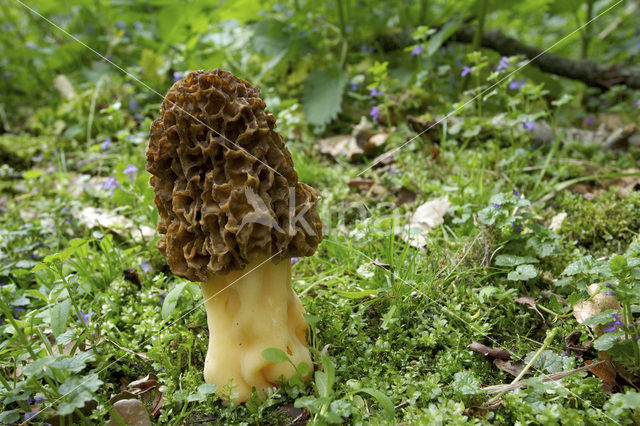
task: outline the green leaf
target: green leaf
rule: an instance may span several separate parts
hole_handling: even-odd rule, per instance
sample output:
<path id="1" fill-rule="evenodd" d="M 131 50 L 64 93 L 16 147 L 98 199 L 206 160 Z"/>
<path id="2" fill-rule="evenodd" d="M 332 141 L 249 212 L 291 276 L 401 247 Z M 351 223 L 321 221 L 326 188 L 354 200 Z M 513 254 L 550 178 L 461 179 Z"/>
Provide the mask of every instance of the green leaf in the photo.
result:
<path id="1" fill-rule="evenodd" d="M 200 385 L 197 389 L 196 393 L 192 393 L 187 396 L 187 402 L 193 402 L 195 401 L 200 402 L 204 402 L 210 394 L 214 394 L 217 390 L 217 386 L 214 384 L 207 383 Z"/>
<path id="2" fill-rule="evenodd" d="M 35 179 L 41 176 L 44 172 L 43 170 L 33 169 L 27 171 L 23 174 L 23 178 L 26 179 Z"/>
<path id="3" fill-rule="evenodd" d="M 615 331 L 613 332 L 608 332 L 604 334 L 597 339 L 593 342 L 593 346 L 596 350 L 601 351 L 606 351 L 612 348 L 617 341 L 624 335 L 624 331 Z"/>
<path id="4" fill-rule="evenodd" d="M 329 391 L 327 374 L 323 371 L 316 371 L 314 376 L 315 380 L 315 384 L 319 395 L 322 397 L 329 397 Z"/>
<path id="5" fill-rule="evenodd" d="M 533 257 L 527 256 L 521 256 L 510 254 L 502 254 L 496 257 L 495 264 L 498 266 L 507 266 L 511 267 L 516 266 L 523 264 L 538 263 L 539 261 Z"/>
<path id="6" fill-rule="evenodd" d="M 454 374 L 454 379 L 452 385 L 453 389 L 463 395 L 471 395 L 476 394 L 480 392 L 480 381 L 474 374 L 470 372 L 461 371 Z"/>
<path id="7" fill-rule="evenodd" d="M 337 116 L 341 109 L 342 99 L 347 78 L 345 75 L 333 73 L 326 70 L 317 70 L 312 73 L 305 79 L 302 94 L 303 109 L 308 122 L 313 125 L 320 126 L 327 124 Z"/>
<path id="8" fill-rule="evenodd" d="M 71 300 L 68 298 L 62 301 L 56 301 L 51 308 L 51 328 L 54 336 L 58 336 L 64 333 L 66 329 L 71 305 Z"/>
<path id="9" fill-rule="evenodd" d="M 351 393 L 351 395 L 359 392 L 368 394 L 374 398 L 384 410 L 385 414 L 388 419 L 393 419 L 395 416 L 395 411 L 393 403 L 391 399 L 386 395 L 380 391 L 376 389 L 370 388 L 363 388 L 358 390 Z"/>
<path id="10" fill-rule="evenodd" d="M 536 277 L 538 273 L 534 266 L 529 264 L 522 265 L 518 265 L 515 271 L 510 272 L 507 277 L 508 280 L 513 281 L 517 281 L 521 280 L 525 281 Z"/>
<path id="11" fill-rule="evenodd" d="M 48 367 L 54 368 L 62 370 L 69 372 L 73 372 L 77 373 L 83 370 L 87 362 L 96 360 L 92 351 L 87 351 L 85 352 L 79 352 L 75 355 L 73 357 L 65 356 L 58 357 L 57 359 L 48 365 Z"/>
<path id="12" fill-rule="evenodd" d="M 563 370 L 563 357 L 557 354 L 550 350 L 544 350 L 532 365 L 533 368 L 540 371 L 545 371 L 550 373 L 554 373 L 559 372 Z M 526 354 L 525 363 L 529 363 L 537 351 Z"/>
<path id="13" fill-rule="evenodd" d="M 0 413 L 0 423 L 3 424 L 12 424 L 17 422 L 20 418 L 20 409 L 16 409 L 12 410 L 6 411 Z"/>
<path id="14" fill-rule="evenodd" d="M 440 31 L 430 38 L 426 46 L 425 52 L 426 56 L 430 56 L 434 54 L 441 46 L 461 25 L 461 21 L 456 19 L 452 19 L 444 25 Z"/>
<path id="15" fill-rule="evenodd" d="M 610 264 L 612 272 L 617 273 L 624 271 L 627 267 L 628 265 L 627 258 L 623 256 L 619 255 L 616 255 L 610 262 Z"/>
<path id="16" fill-rule="evenodd" d="M 262 351 L 262 357 L 266 359 L 267 361 L 277 363 L 286 362 L 290 360 L 286 353 L 282 350 L 278 348 L 272 348 L 267 348 Z"/>
<path id="17" fill-rule="evenodd" d="M 377 295 L 378 291 L 379 290 L 371 289 L 367 289 L 369 290 L 355 291 L 344 291 L 336 290 L 336 293 L 348 299 L 359 299 Z"/>
<path id="18" fill-rule="evenodd" d="M 607 324 L 613 321 L 612 313 L 618 312 L 614 309 L 610 309 L 593 316 L 589 317 L 583 321 L 583 325 L 590 326 L 598 325 Z"/>
<path id="19" fill-rule="evenodd" d="M 161 314 L 164 321 L 170 318 L 174 311 L 178 300 L 187 283 L 185 282 L 181 282 L 172 289 L 167 295 L 165 299 L 163 304 Z"/>

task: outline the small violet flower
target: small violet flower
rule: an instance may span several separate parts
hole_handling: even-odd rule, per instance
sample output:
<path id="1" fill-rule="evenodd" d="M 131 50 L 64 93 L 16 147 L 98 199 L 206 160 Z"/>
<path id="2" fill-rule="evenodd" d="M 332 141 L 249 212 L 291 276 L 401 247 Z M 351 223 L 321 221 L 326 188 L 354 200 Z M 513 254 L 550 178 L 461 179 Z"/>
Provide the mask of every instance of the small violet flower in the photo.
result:
<path id="1" fill-rule="evenodd" d="M 517 78 L 513 78 L 510 82 L 509 84 L 509 88 L 512 90 L 517 90 L 524 86 L 526 82 L 526 80 L 527 79 L 523 78 L 519 80 Z"/>
<path id="2" fill-rule="evenodd" d="M 513 194 L 514 197 L 521 198 L 522 194 L 516 189 L 514 189 Z"/>
<path id="3" fill-rule="evenodd" d="M 173 74 L 173 78 L 174 82 L 175 82 L 179 81 L 182 77 L 182 73 L 180 72 L 174 72 Z"/>
<path id="4" fill-rule="evenodd" d="M 514 222 L 513 224 L 512 222 L 512 229 L 513 229 L 515 233 L 520 234 L 522 231 L 523 230 L 522 225 L 518 224 Z"/>
<path id="5" fill-rule="evenodd" d="M 388 173 L 392 175 L 398 173 L 398 170 L 397 170 L 392 167 L 391 166 L 388 170 Z"/>
<path id="6" fill-rule="evenodd" d="M 123 29 L 125 26 L 126 25 L 124 21 L 120 20 L 119 19 L 116 23 L 117 28 L 119 29 Z"/>
<path id="7" fill-rule="evenodd" d="M 292 257 L 291 259 L 291 263 L 292 265 L 298 262 L 301 258 L 299 257 Z"/>
<path id="8" fill-rule="evenodd" d="M 133 99 L 129 101 L 129 109 L 132 111 L 136 111 L 139 107 L 139 105 L 137 101 Z"/>
<path id="9" fill-rule="evenodd" d="M 110 138 L 108 137 L 106 137 L 101 145 L 101 149 L 104 150 L 108 149 L 111 144 L 112 143 Z"/>
<path id="10" fill-rule="evenodd" d="M 127 174 L 132 182 L 135 180 L 135 173 L 138 172 L 138 168 L 131 164 L 129 164 L 125 169 L 123 172 L 123 174 Z"/>
<path id="11" fill-rule="evenodd" d="M 461 76 L 463 77 L 469 74 L 472 70 L 472 68 L 468 66 L 464 65 L 466 66 L 463 66 L 463 71 L 462 69 Z"/>
<path id="12" fill-rule="evenodd" d="M 379 110 L 378 106 L 373 106 L 369 114 L 372 118 L 374 121 L 378 121 L 380 111 Z"/>
<path id="13" fill-rule="evenodd" d="M 498 71 L 504 70 L 508 68 L 510 66 L 510 62 L 508 57 L 504 56 L 503 55 L 500 59 L 498 66 L 496 69 Z"/>
<path id="14" fill-rule="evenodd" d="M 639 105 L 639 98 L 635 97 L 637 98 L 634 98 L 632 102 L 632 106 L 634 109 L 638 109 Z"/>
<path id="15" fill-rule="evenodd" d="M 617 314 L 613 313 L 612 316 L 615 320 L 614 321 L 609 323 L 606 327 L 603 328 L 603 331 L 607 332 L 611 332 L 616 330 L 619 326 L 623 326 L 622 322 Z"/>
<path id="16" fill-rule="evenodd" d="M 80 312 L 80 317 L 76 312 L 76 317 L 78 318 L 77 322 L 80 322 L 81 318 L 84 323 L 84 324 L 88 326 L 89 321 L 90 317 L 94 315 L 94 312 L 91 311 L 85 314 L 81 311 Z"/>
<path id="17" fill-rule="evenodd" d="M 528 121 L 523 123 L 523 128 L 526 130 L 532 130 L 536 128 L 536 124 L 535 121 Z"/>
<path id="18" fill-rule="evenodd" d="M 350 85 L 350 87 L 352 91 L 356 91 L 358 88 L 358 83 L 354 82 L 351 82 Z"/>
<path id="19" fill-rule="evenodd" d="M 134 27 L 139 31 L 141 31 L 143 28 L 143 26 L 141 22 L 140 21 L 136 21 L 135 23 L 134 21 Z"/>
<path id="20" fill-rule="evenodd" d="M 588 125 L 592 125 L 594 122 L 595 121 L 593 117 L 588 117 L 586 121 L 586 122 Z"/>
<path id="21" fill-rule="evenodd" d="M 616 294 L 615 290 L 614 292 L 615 287 L 610 283 L 606 283 L 605 286 L 606 287 L 610 289 L 605 292 L 606 295 L 611 296 L 615 296 Z"/>
<path id="22" fill-rule="evenodd" d="M 374 87 L 370 89 L 370 96 L 375 97 L 383 95 L 383 91 L 379 90 L 375 87 Z"/>
<path id="23" fill-rule="evenodd" d="M 501 208 L 501 205 L 497 203 L 496 202 L 493 206 L 494 208 L 499 209 Z"/>
<path id="24" fill-rule="evenodd" d="M 111 190 L 110 194 L 110 198 L 112 198 L 116 187 L 122 188 L 120 184 L 117 181 L 115 177 L 109 177 L 105 183 L 103 187 L 104 191 L 109 189 Z"/>
<path id="25" fill-rule="evenodd" d="M 420 54 L 422 51 L 422 47 L 420 45 L 416 45 L 410 53 L 410 54 L 415 56 Z"/>
<path id="26" fill-rule="evenodd" d="M 37 411 L 33 412 L 25 413 L 24 416 L 25 421 L 29 421 L 30 420 L 39 414 L 39 411 Z"/>
<path id="27" fill-rule="evenodd" d="M 141 262 L 140 267 L 143 272 L 146 273 L 153 271 L 153 268 L 149 262 L 145 259 L 144 258 Z"/>

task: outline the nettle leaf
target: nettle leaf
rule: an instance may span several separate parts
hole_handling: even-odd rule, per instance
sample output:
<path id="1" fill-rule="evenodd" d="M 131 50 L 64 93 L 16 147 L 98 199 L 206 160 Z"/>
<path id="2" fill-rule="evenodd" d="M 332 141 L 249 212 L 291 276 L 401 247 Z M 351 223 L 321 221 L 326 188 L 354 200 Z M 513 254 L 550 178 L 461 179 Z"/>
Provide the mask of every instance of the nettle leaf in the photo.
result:
<path id="1" fill-rule="evenodd" d="M 336 117 L 341 110 L 342 99 L 347 79 L 345 75 L 327 70 L 318 70 L 313 72 L 305 79 L 302 93 L 303 109 L 309 123 L 318 126 L 322 126 L 327 124 Z"/>
<path id="2" fill-rule="evenodd" d="M 80 352 L 72 357 L 68 357 L 66 356 L 58 358 L 53 362 L 48 365 L 48 367 L 60 369 L 65 371 L 76 372 L 76 373 L 81 371 L 85 368 L 85 364 L 89 361 L 95 360 L 95 356 L 93 354 L 91 350 L 86 352 Z"/>
<path id="3" fill-rule="evenodd" d="M 616 331 L 614 332 L 609 332 L 604 334 L 597 339 L 593 342 L 593 346 L 596 350 L 601 351 L 606 351 L 612 348 L 617 341 L 625 334 L 624 331 Z"/>
<path id="4" fill-rule="evenodd" d="M 521 280 L 525 281 L 537 277 L 538 273 L 534 266 L 530 264 L 524 264 L 522 265 L 518 265 L 516 269 L 508 274 L 507 279 L 511 281 L 517 281 Z"/>
<path id="5" fill-rule="evenodd" d="M 532 237 L 527 241 L 527 245 L 533 248 L 533 249 L 539 257 L 544 258 L 549 256 L 556 252 L 559 248 L 558 244 L 552 239 L 546 238 L 543 236 L 539 236 L 537 235 Z"/>
<path id="6" fill-rule="evenodd" d="M 493 225 L 498 217 L 503 213 L 500 210 L 492 206 L 483 209 L 478 212 L 478 219 L 480 223 L 487 225 Z"/>
<path id="7" fill-rule="evenodd" d="M 563 357 L 557 354 L 550 350 L 544 350 L 531 366 L 537 370 L 552 373 L 563 371 Z M 529 363 L 537 351 L 528 353 L 525 359 L 525 363 Z"/>
<path id="8" fill-rule="evenodd" d="M 506 266 L 510 267 L 517 266 L 523 264 L 539 263 L 538 259 L 528 256 L 521 256 L 510 254 L 502 254 L 497 256 L 495 262 L 496 266 Z"/>
<path id="9" fill-rule="evenodd" d="M 452 386 L 455 390 L 463 395 L 471 395 L 479 393 L 481 391 L 480 386 L 480 381 L 474 374 L 470 372 L 466 372 L 462 371 L 455 374 Z"/>

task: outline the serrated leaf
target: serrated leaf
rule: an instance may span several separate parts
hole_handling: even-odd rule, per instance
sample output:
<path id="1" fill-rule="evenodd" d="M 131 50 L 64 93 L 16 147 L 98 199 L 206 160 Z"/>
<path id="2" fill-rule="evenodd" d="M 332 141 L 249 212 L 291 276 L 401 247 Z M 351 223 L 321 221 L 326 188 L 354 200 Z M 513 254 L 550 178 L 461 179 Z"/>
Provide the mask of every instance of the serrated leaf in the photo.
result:
<path id="1" fill-rule="evenodd" d="M 480 392 L 480 381 L 473 373 L 461 371 L 454 374 L 454 379 L 452 385 L 453 389 L 463 395 L 471 395 L 476 394 Z"/>
<path id="2" fill-rule="evenodd" d="M 511 281 L 515 281 L 522 280 L 524 281 L 535 278 L 538 274 L 534 266 L 530 264 L 524 264 L 522 265 L 518 265 L 516 269 L 508 274 L 507 279 Z"/>
<path id="3" fill-rule="evenodd" d="M 510 254 L 502 254 L 497 256 L 495 262 L 496 266 L 507 266 L 511 267 L 529 263 L 539 263 L 538 259 L 528 256 L 521 256 Z"/>
<path id="4" fill-rule="evenodd" d="M 277 363 L 286 362 L 290 360 L 286 353 L 282 350 L 278 348 L 272 348 L 267 348 L 262 351 L 262 357 L 266 359 L 267 361 Z"/>
<path id="5" fill-rule="evenodd" d="M 596 350 L 601 351 L 606 351 L 612 348 L 615 343 L 624 335 L 624 331 L 615 331 L 613 332 L 609 332 L 604 334 L 598 338 L 593 342 L 593 346 Z"/>
<path id="6" fill-rule="evenodd" d="M 311 124 L 319 126 L 325 125 L 335 118 L 341 110 L 342 98 L 347 80 L 346 75 L 332 73 L 326 70 L 317 70 L 312 73 L 305 79 L 302 96 L 303 108 L 307 121 Z"/>
<path id="7" fill-rule="evenodd" d="M 563 370 L 563 357 L 557 354 L 550 350 L 544 350 L 532 365 L 533 368 L 540 371 L 545 371 L 551 373 L 555 373 L 559 372 Z M 528 364 L 536 353 L 536 351 L 528 353 L 524 362 Z"/>

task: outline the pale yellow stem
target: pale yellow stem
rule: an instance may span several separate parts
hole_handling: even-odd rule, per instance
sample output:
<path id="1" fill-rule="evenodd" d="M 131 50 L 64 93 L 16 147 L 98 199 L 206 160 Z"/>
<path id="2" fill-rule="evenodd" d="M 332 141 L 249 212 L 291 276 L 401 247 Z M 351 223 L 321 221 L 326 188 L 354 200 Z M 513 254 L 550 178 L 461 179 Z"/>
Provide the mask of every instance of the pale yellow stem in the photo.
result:
<path id="1" fill-rule="evenodd" d="M 306 341 L 307 323 L 303 317 L 303 306 L 291 286 L 291 264 L 288 258 L 277 264 L 261 259 L 241 270 L 215 276 L 201 285 L 204 294 L 209 332 L 209 344 L 204 369 L 205 381 L 216 385 L 220 391 L 232 384 L 232 393 L 237 395 L 233 401 L 244 402 L 249 400 L 253 386 L 260 391 L 273 386 L 282 375 L 287 380 L 296 373 L 291 363 L 272 363 L 263 358 L 261 352 L 267 348 L 278 348 L 285 352 L 296 366 L 302 362 L 307 363 L 311 372 L 313 367 Z"/>

